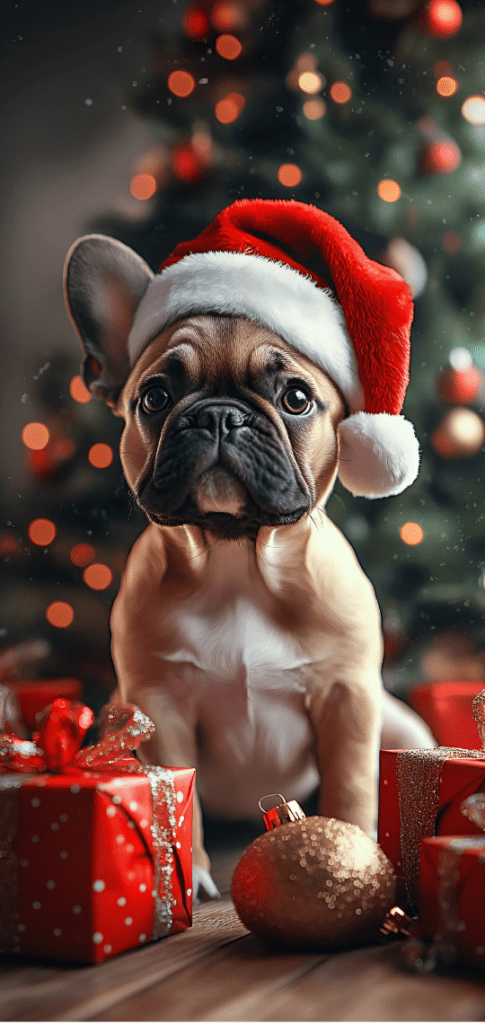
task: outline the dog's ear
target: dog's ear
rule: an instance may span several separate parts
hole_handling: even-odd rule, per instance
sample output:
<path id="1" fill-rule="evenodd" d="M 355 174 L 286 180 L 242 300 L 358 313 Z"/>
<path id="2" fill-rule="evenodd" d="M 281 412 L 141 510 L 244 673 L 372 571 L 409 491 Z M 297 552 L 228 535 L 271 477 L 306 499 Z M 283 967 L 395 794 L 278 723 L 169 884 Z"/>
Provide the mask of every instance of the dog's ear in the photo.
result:
<path id="1" fill-rule="evenodd" d="M 95 397 L 104 399 L 110 406 L 115 407 L 120 392 L 130 372 L 127 341 L 138 305 L 154 275 L 146 263 L 131 249 L 117 240 L 101 235 L 88 235 L 76 240 L 67 255 L 64 271 L 64 289 L 67 308 L 80 339 L 84 354 L 82 373 L 85 384 Z"/>

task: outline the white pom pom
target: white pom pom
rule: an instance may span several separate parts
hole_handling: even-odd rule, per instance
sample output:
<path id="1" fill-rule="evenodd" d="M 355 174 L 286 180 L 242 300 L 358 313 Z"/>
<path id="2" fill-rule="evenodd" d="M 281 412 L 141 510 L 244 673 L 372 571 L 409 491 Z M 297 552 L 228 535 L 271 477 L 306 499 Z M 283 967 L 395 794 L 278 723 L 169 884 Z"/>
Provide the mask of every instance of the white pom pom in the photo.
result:
<path id="1" fill-rule="evenodd" d="M 412 424 L 401 416 L 384 413 L 374 414 L 359 412 L 342 421 L 339 427 L 340 450 L 339 455 L 339 477 L 343 485 L 355 496 L 378 498 L 399 494 L 415 481 L 419 468 L 419 447 Z"/>

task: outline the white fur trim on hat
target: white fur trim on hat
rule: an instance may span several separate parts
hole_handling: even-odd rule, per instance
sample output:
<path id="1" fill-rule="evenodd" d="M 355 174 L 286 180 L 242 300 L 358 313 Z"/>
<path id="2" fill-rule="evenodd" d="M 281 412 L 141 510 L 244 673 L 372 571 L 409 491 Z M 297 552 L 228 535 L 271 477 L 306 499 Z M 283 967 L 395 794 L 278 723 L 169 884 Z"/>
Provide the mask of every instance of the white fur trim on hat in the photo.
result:
<path id="1" fill-rule="evenodd" d="M 269 328 L 327 372 L 331 378 L 340 388 L 353 413 L 366 405 L 359 376 L 355 351 L 347 330 L 341 307 L 329 292 L 317 286 L 314 281 L 285 264 L 252 254 L 217 251 L 191 254 L 165 269 L 151 281 L 137 310 L 128 341 L 130 360 L 132 366 L 149 341 L 168 326 L 187 316 L 206 313 L 246 317 Z"/>
<path id="2" fill-rule="evenodd" d="M 419 447 L 412 424 L 402 416 L 384 413 L 374 414 L 360 412 L 342 421 L 339 426 L 340 449 L 339 454 L 339 477 L 342 484 L 355 496 L 379 498 L 398 494 L 413 483 L 417 476 L 419 468 Z"/>

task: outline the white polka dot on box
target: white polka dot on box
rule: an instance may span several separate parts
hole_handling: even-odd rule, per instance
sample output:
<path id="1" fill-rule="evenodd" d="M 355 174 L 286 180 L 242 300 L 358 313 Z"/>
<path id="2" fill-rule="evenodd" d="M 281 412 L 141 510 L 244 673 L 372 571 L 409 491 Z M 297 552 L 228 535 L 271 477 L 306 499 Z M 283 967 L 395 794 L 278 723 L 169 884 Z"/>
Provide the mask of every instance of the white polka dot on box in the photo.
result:
<path id="1" fill-rule="evenodd" d="M 184 930 L 191 925 L 192 903 L 192 804 L 195 770 L 146 768 L 142 774 L 116 774 L 115 770 L 84 771 L 68 768 L 55 775 L 0 775 L 0 819 L 7 823 L 6 832 L 10 839 L 10 856 L 0 859 L 0 950 L 76 962 L 96 962 L 159 937 Z"/>

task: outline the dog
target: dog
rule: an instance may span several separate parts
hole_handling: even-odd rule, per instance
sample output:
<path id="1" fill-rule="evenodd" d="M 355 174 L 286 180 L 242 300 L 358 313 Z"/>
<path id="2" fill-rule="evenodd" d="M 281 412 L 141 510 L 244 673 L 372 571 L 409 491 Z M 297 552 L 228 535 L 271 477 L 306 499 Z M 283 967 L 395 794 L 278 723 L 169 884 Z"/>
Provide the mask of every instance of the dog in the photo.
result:
<path id="1" fill-rule="evenodd" d="M 125 420 L 119 453 L 127 483 L 150 523 L 132 548 L 112 614 L 112 652 L 121 700 L 134 702 L 156 723 L 156 733 L 141 749 L 144 763 L 197 767 L 193 853 L 195 898 L 218 896 L 203 838 L 202 811 L 223 818 L 258 818 L 258 798 L 274 790 L 302 802 L 318 789 L 318 813 L 352 822 L 372 834 L 377 812 L 376 762 L 383 724 L 385 742 L 400 746 L 434 746 L 432 734 L 416 715 L 382 690 L 381 670 L 383 650 L 379 610 L 374 591 L 349 544 L 324 509 L 345 458 L 344 425 L 348 421 L 350 388 L 333 372 L 257 317 L 219 307 L 205 279 L 169 315 L 154 316 L 174 298 L 153 292 L 154 275 L 136 253 L 112 239 L 87 235 L 71 248 L 65 268 L 65 299 L 84 352 L 83 375 L 87 386 Z M 142 306 L 146 339 L 137 348 Z M 248 303 L 254 301 L 255 282 L 247 282 Z M 284 288 L 280 298 L 284 311 L 292 304 Z M 247 251 L 229 254 L 248 259 Z"/>

